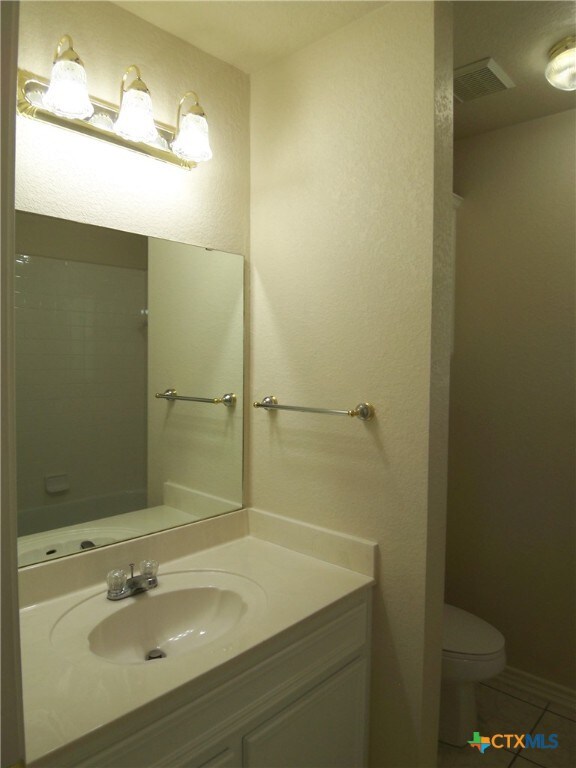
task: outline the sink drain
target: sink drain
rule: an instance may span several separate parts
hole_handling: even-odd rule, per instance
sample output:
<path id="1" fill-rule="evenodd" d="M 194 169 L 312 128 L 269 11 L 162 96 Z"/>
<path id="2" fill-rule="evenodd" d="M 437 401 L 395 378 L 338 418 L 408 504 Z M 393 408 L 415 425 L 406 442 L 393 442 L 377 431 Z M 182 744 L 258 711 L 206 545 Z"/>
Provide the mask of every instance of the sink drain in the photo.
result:
<path id="1" fill-rule="evenodd" d="M 154 660 L 164 658 L 166 657 L 166 653 L 160 649 L 152 649 L 145 655 L 145 660 Z"/>

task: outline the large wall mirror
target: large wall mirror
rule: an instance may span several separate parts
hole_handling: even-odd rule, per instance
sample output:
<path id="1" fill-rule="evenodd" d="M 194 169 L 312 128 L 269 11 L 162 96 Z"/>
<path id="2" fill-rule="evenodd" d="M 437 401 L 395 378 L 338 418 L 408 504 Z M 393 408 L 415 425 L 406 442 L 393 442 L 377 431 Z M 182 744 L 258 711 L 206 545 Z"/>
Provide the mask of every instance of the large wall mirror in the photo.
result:
<path id="1" fill-rule="evenodd" d="M 24 212 L 17 212 L 15 290 L 17 449 L 19 565 L 27 565 L 161 530 L 237 509 L 242 506 L 243 316 L 244 261 L 242 256 Z M 201 400 L 156 398 L 170 389 L 179 396 Z"/>

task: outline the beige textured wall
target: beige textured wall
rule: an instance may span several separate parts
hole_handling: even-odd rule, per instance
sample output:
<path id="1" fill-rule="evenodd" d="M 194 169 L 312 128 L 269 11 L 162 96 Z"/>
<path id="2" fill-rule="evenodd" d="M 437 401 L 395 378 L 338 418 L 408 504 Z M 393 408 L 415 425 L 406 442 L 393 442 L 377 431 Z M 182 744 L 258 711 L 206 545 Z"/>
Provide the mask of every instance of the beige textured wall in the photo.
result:
<path id="1" fill-rule="evenodd" d="M 424 702 L 424 687 L 435 691 L 439 646 L 434 660 L 425 654 L 424 645 L 437 636 L 442 561 L 429 572 L 427 547 L 443 524 L 441 510 L 433 520 L 428 513 L 431 329 L 434 220 L 434 8 L 432 3 L 392 3 L 252 76 L 252 397 L 274 394 L 285 404 L 348 408 L 365 399 L 377 406 L 377 420 L 368 424 L 333 416 L 257 411 L 251 417 L 250 500 L 257 507 L 380 542 L 379 583 L 375 596 L 372 692 L 372 765 L 417 766 L 435 762 L 428 723 L 434 723 L 435 701 Z M 445 177 L 445 209 L 450 217 L 450 172 Z M 426 616 L 429 577 L 436 592 Z M 449 146 L 436 158 L 440 164 L 449 162 Z"/>
<path id="2" fill-rule="evenodd" d="M 554 682 L 576 687 L 575 645 L 574 414 L 574 312 L 576 176 L 575 113 L 570 111 L 456 142 L 454 190 L 465 198 L 458 212 L 455 352 L 452 372 L 447 587 L 448 600 L 483 617 L 499 628 L 506 637 L 510 665 Z"/>
<path id="3" fill-rule="evenodd" d="M 431 332 L 431 370 L 428 472 L 427 568 L 425 613 L 423 710 L 424 714 L 423 747 L 432 755 L 437 748 L 438 724 L 438 688 L 441 676 L 442 620 L 444 615 L 439 612 L 444 600 L 449 395 L 450 381 L 450 357 L 452 344 L 454 291 L 454 223 L 452 191 L 453 181 L 453 81 L 452 3 L 436 3 L 434 23 L 435 39 L 434 199 L 432 301 Z"/>
<path id="4" fill-rule="evenodd" d="M 49 76 L 55 45 L 62 34 L 69 33 L 86 67 L 90 93 L 117 104 L 122 74 L 130 63 L 137 63 L 151 92 L 156 118 L 173 126 L 179 97 L 189 89 L 197 90 L 210 122 L 214 158 L 190 172 L 57 127 L 19 118 L 17 129 L 16 207 L 29 211 L 240 253 L 247 253 L 249 225 L 249 78 L 235 68 L 154 27 L 109 2 L 25 2 L 21 4 L 19 67 Z"/>
<path id="5" fill-rule="evenodd" d="M 148 502 L 150 506 L 163 503 L 163 483 L 169 481 L 211 497 L 221 498 L 230 502 L 223 510 L 242 507 L 243 443 L 243 295 L 244 262 L 241 256 L 151 238 L 149 242 L 148 411 Z M 154 398 L 155 392 L 163 392 L 168 388 L 175 388 L 183 396 L 219 397 L 226 393 L 236 393 L 236 407 L 184 402 L 171 403 Z M 200 516 L 203 511 L 199 498 L 196 510 Z M 207 498 L 207 512 L 212 508 Z"/>

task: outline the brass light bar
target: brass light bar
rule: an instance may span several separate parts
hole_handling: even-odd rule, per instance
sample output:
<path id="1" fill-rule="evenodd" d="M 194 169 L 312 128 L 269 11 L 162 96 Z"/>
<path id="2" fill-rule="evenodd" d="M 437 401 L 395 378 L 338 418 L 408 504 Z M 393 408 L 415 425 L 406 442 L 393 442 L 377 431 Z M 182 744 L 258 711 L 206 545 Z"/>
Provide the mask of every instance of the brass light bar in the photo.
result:
<path id="1" fill-rule="evenodd" d="M 126 148 L 183 168 L 190 169 L 197 166 L 196 162 L 183 160 L 173 153 L 170 149 L 125 139 L 112 131 L 107 130 L 91 123 L 84 119 L 67 118 L 58 115 L 43 107 L 40 98 L 35 98 L 34 93 L 45 94 L 48 89 L 49 80 L 28 71 L 18 69 L 18 89 L 17 112 L 22 116 L 61 127 Z M 119 107 L 105 101 L 90 96 L 90 100 L 94 107 L 94 114 L 107 115 L 114 123 L 118 116 Z M 175 136 L 175 128 L 166 124 L 155 121 L 159 135 L 164 139 L 169 147 Z"/>

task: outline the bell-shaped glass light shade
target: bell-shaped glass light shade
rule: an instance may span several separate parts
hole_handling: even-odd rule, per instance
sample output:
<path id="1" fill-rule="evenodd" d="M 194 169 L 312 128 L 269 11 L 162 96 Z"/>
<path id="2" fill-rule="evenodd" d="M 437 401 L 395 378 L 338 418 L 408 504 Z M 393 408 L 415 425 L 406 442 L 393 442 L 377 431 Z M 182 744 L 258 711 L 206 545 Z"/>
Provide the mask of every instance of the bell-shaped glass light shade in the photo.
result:
<path id="1" fill-rule="evenodd" d="M 44 107 L 55 114 L 69 118 L 83 119 L 92 116 L 94 109 L 88 95 L 86 74 L 82 63 L 70 47 L 61 58 L 57 56 L 53 66 L 49 88 L 43 98 Z"/>
<path id="2" fill-rule="evenodd" d="M 550 60 L 546 68 L 545 73 L 547 80 L 556 88 L 567 91 L 572 91 L 576 90 L 576 38 L 569 38 L 554 47 L 550 53 Z"/>
<path id="3" fill-rule="evenodd" d="M 206 161 L 212 159 L 212 153 L 209 142 L 208 124 L 205 116 L 200 114 L 188 113 L 181 118 L 180 125 L 178 133 L 171 146 L 174 153 L 183 160 L 197 162 Z"/>
<path id="4" fill-rule="evenodd" d="M 156 141 L 158 134 L 153 117 L 152 104 L 150 94 L 146 91 L 132 88 L 124 92 L 119 114 L 114 126 L 114 131 L 119 135 L 128 140 L 147 143 Z"/>

